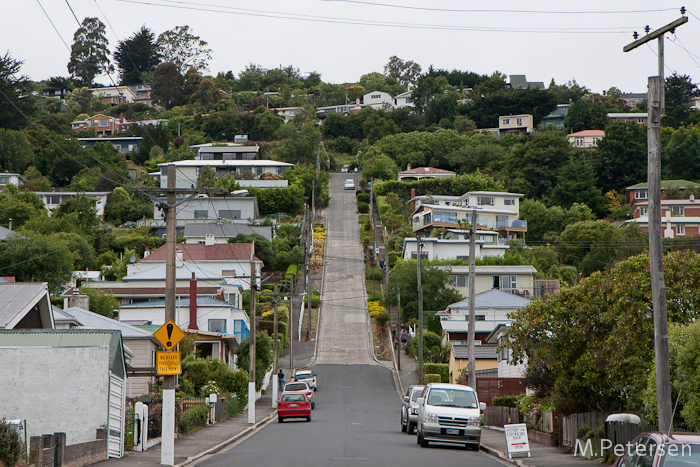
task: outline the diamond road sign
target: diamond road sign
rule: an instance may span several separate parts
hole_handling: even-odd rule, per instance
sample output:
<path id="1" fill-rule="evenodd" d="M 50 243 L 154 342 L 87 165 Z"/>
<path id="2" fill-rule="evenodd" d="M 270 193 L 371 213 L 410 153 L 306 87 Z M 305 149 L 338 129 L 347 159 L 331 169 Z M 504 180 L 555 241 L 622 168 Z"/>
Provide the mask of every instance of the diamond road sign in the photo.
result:
<path id="1" fill-rule="evenodd" d="M 185 334 L 172 320 L 168 320 L 163 326 L 156 331 L 153 335 L 160 344 L 168 351 L 172 350 L 185 336 Z"/>

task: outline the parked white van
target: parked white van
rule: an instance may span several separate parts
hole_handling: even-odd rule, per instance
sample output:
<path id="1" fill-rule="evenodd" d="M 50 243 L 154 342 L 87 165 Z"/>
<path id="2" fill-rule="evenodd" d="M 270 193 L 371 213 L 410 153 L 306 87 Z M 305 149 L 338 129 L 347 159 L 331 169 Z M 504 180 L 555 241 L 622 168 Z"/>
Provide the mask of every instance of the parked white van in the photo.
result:
<path id="1" fill-rule="evenodd" d="M 417 427 L 417 443 L 424 447 L 428 447 L 430 442 L 435 442 L 455 444 L 462 444 L 478 452 L 481 434 L 481 411 L 485 409 L 486 405 L 478 402 L 477 394 L 471 387 L 457 384 L 432 383 L 427 385 L 418 401 L 419 409 Z"/>

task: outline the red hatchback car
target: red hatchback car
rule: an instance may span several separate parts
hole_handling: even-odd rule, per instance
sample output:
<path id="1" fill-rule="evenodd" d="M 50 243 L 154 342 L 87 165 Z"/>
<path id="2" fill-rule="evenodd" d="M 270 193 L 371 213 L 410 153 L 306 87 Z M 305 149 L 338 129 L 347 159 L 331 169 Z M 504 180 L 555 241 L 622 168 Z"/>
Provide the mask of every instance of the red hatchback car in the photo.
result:
<path id="1" fill-rule="evenodd" d="M 278 422 L 282 423 L 285 418 L 305 418 L 307 422 L 311 421 L 311 404 L 308 398 L 304 392 L 283 392 L 278 403 Z"/>
<path id="2" fill-rule="evenodd" d="M 621 456 L 613 466 L 617 467 L 689 467 L 700 466 L 700 433 L 675 433 L 667 434 L 655 432 L 641 434 L 626 446 L 619 446 L 620 452 L 615 452 Z"/>

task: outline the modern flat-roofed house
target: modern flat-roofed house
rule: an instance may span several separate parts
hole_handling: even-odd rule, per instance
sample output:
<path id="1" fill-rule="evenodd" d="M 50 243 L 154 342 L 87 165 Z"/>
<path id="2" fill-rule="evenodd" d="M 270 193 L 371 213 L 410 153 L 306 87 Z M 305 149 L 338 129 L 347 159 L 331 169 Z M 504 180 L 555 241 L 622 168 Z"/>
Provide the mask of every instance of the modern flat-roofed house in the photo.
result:
<path id="1" fill-rule="evenodd" d="M 129 123 L 125 119 L 123 115 L 117 118 L 101 114 L 97 114 L 84 120 L 70 122 L 73 131 L 86 130 L 94 130 L 98 136 L 107 136 L 116 135 L 125 132 Z"/>
<path id="2" fill-rule="evenodd" d="M 110 86 L 112 87 L 91 88 L 88 90 L 92 92 L 93 97 L 101 98 L 103 103 L 114 105 L 135 103 L 136 97 L 130 86 Z"/>
<path id="3" fill-rule="evenodd" d="M 546 126 L 550 125 L 557 129 L 565 129 L 565 118 L 569 108 L 571 104 L 558 104 L 556 109 L 542 119 L 541 126 Z"/>
<path id="4" fill-rule="evenodd" d="M 88 148 L 92 148 L 96 145 L 102 143 L 108 143 L 110 144 L 121 153 L 129 158 L 133 152 L 136 152 L 140 149 L 142 137 L 111 136 L 104 136 L 106 137 L 94 138 L 77 138 Z"/>
<path id="5" fill-rule="evenodd" d="M 421 238 L 422 248 L 422 259 L 456 259 L 465 261 L 469 260 L 469 231 L 460 231 L 464 233 L 461 237 L 449 238 L 445 238 L 425 237 Z M 505 239 L 498 237 L 498 232 L 492 231 L 476 231 L 476 239 L 475 258 L 481 258 L 489 256 L 493 256 L 502 257 L 509 246 L 505 244 Z M 417 259 L 418 246 L 416 237 L 406 237 L 404 240 L 402 256 L 404 260 Z"/>
<path id="6" fill-rule="evenodd" d="M 206 144 L 194 145 L 189 147 L 195 150 L 195 160 L 254 160 L 259 158 L 259 146 L 255 145 L 244 145 L 236 143 L 208 143 Z"/>
<path id="7" fill-rule="evenodd" d="M 577 148 L 589 149 L 596 148 L 599 141 L 605 137 L 605 132 L 602 130 L 585 130 L 577 132 L 571 133 L 567 135 L 568 142 L 573 146 Z"/>
<path id="8" fill-rule="evenodd" d="M 518 265 L 496 266 L 477 265 L 475 271 L 475 293 L 479 294 L 493 289 L 527 298 L 541 298 L 548 293 L 552 293 L 558 290 L 558 281 L 548 281 L 545 285 L 544 295 L 542 294 L 541 285 L 535 277 L 536 269 L 529 265 Z M 469 265 L 437 265 L 439 269 L 450 271 L 451 275 L 451 286 L 457 290 L 464 298 L 469 296 Z"/>
<path id="9" fill-rule="evenodd" d="M 532 115 L 526 114 L 517 115 L 499 116 L 499 137 L 504 137 L 510 135 L 521 136 L 525 134 L 534 132 L 534 120 Z"/>
<path id="10" fill-rule="evenodd" d="M 23 185 L 28 182 L 23 178 L 21 174 L 10 173 L 4 172 L 6 173 L 0 173 L 0 191 L 2 191 L 6 185 L 11 184 L 17 186 Z"/>
<path id="11" fill-rule="evenodd" d="M 50 212 L 57 208 L 61 203 L 79 196 L 83 196 L 92 199 L 96 201 L 97 216 L 103 216 L 106 203 L 108 197 L 111 192 L 34 192 L 40 198 L 49 212 Z"/>
<path id="12" fill-rule="evenodd" d="M 670 190 L 676 189 L 681 197 L 685 198 L 689 198 L 690 192 L 694 192 L 700 188 L 700 184 L 685 180 L 663 180 L 660 182 L 661 186 L 661 198 L 666 199 L 666 192 Z M 642 182 L 626 188 L 629 204 L 634 205 L 639 202 L 644 202 L 648 201 L 648 182 Z"/>
<path id="13" fill-rule="evenodd" d="M 177 169 L 177 175 L 176 188 L 191 188 L 196 182 L 202 168 L 206 166 L 211 167 L 216 173 L 217 177 L 228 177 L 232 175 L 239 177 L 245 173 L 257 178 L 264 173 L 269 173 L 282 176 L 284 172 L 294 166 L 294 164 L 269 160 L 185 160 L 169 163 L 159 164 L 160 171 L 148 175 L 159 182 L 161 188 L 167 188 L 167 166 L 173 164 Z"/>
<path id="14" fill-rule="evenodd" d="M 632 122 L 643 125 L 647 125 L 648 121 L 648 113 L 608 113 L 607 116 L 612 123 L 619 122 L 627 123 Z"/>
<path id="15" fill-rule="evenodd" d="M 271 241 L 272 237 L 272 227 L 268 226 L 254 226 L 240 223 L 226 222 L 221 222 L 213 223 L 189 223 L 185 225 L 184 234 L 186 243 L 204 243 L 205 245 L 222 244 L 228 243 L 228 239 L 241 234 L 245 235 L 258 234 Z"/>
<path id="16" fill-rule="evenodd" d="M 472 222 L 472 213 L 476 211 L 475 221 L 477 230 L 490 230 L 499 232 L 500 236 L 506 239 L 524 238 L 524 234 L 527 230 L 527 222 L 519 219 L 519 199 L 524 195 L 515 193 L 475 191 L 466 193 L 459 197 L 436 196 L 432 197 L 413 197 L 410 202 L 416 208 L 411 216 L 411 222 L 414 232 L 426 237 L 435 228 L 460 229 L 459 222 L 463 221 Z"/>
<path id="17" fill-rule="evenodd" d="M 285 124 L 291 120 L 299 113 L 303 111 L 303 107 L 279 107 L 270 109 L 274 114 L 280 117 L 284 118 Z"/>

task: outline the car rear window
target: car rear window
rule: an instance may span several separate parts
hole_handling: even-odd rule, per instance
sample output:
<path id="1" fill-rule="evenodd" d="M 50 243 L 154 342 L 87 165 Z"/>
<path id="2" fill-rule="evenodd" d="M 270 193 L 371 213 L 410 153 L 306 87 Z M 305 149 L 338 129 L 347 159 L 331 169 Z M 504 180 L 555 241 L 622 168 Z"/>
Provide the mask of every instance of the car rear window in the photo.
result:
<path id="1" fill-rule="evenodd" d="M 296 376 L 299 379 L 309 379 L 313 378 L 312 374 L 308 373 L 297 373 Z"/>
<path id="2" fill-rule="evenodd" d="M 306 400 L 304 394 L 287 394 L 282 396 L 281 402 L 301 402 Z"/>
<path id="3" fill-rule="evenodd" d="M 285 390 L 294 391 L 300 391 L 307 390 L 308 388 L 306 384 L 292 383 L 286 385 Z"/>
<path id="4" fill-rule="evenodd" d="M 700 444 L 679 443 L 677 444 L 664 444 L 660 449 L 660 456 L 662 460 L 659 465 L 662 467 L 681 467 L 689 467 L 700 466 Z"/>

